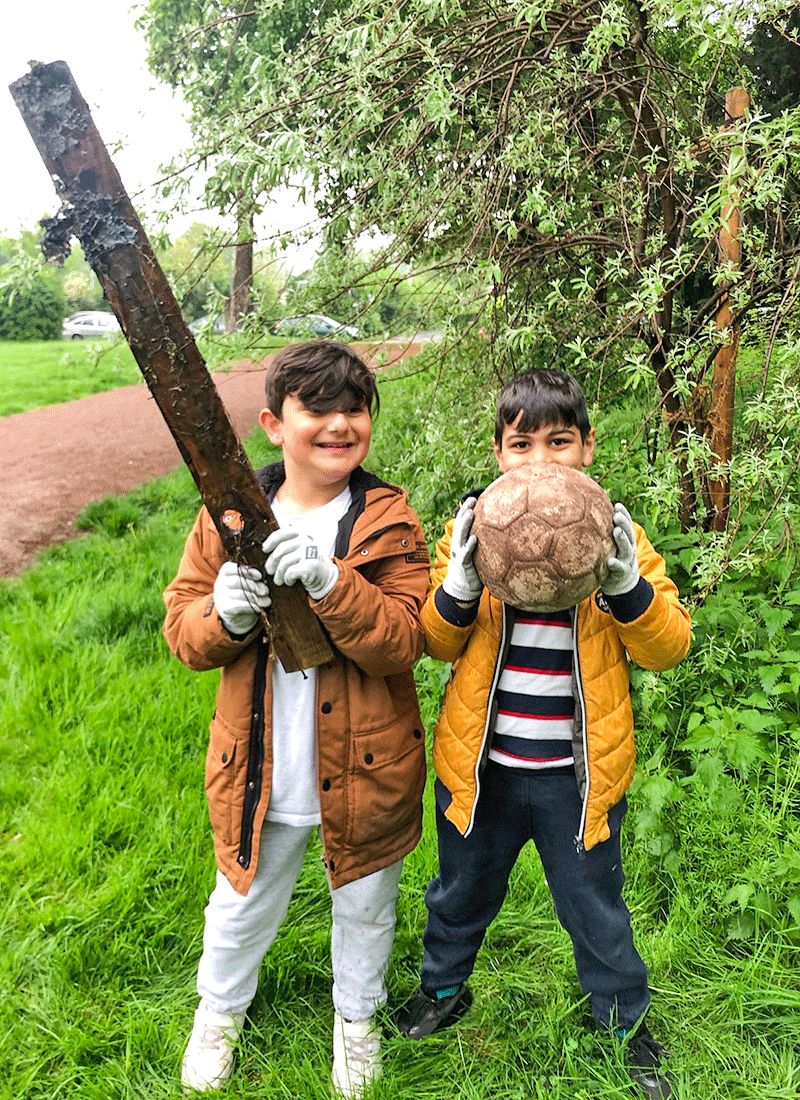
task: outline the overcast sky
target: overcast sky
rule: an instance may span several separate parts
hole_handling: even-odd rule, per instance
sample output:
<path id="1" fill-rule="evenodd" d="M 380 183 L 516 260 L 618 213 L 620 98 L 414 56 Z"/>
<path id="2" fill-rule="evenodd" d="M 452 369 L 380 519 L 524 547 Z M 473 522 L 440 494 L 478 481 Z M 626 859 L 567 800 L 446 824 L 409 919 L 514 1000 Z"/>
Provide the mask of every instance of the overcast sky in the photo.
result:
<path id="1" fill-rule="evenodd" d="M 158 177 L 158 166 L 189 142 L 189 128 L 183 118 L 182 102 L 167 86 L 158 84 L 145 67 L 145 40 L 133 27 L 137 9 L 124 0 L 82 0 L 75 4 L 57 0 L 7 0 L 0 39 L 0 140 L 2 144 L 0 182 L 0 230 L 15 236 L 20 228 L 33 228 L 40 217 L 53 214 L 59 205 L 53 185 L 7 86 L 29 71 L 29 60 L 44 62 L 66 60 L 105 143 L 112 150 L 118 141 L 124 146 L 112 155 L 126 189 L 140 208 L 150 206 L 148 192 Z"/>
<path id="2" fill-rule="evenodd" d="M 29 71 L 29 62 L 65 61 L 90 109 L 100 134 L 109 149 L 126 190 L 141 212 L 154 208 L 153 188 L 159 177 L 158 167 L 187 146 L 191 137 L 180 97 L 154 79 L 145 66 L 145 41 L 133 25 L 144 4 L 121 0 L 6 0 L 0 37 L 0 166 L 0 235 L 16 236 L 22 228 L 35 229 L 39 218 L 55 214 L 59 203 L 52 183 L 7 86 Z M 262 238 L 270 237 L 273 226 L 284 229 L 305 224 L 312 215 L 287 194 L 266 211 L 257 228 Z M 293 266 L 303 268 L 313 261 L 313 245 L 284 257 Z M 173 235 L 186 228 L 193 217 L 180 216 L 169 227 Z M 193 219 L 219 224 L 213 215 L 198 209 Z"/>

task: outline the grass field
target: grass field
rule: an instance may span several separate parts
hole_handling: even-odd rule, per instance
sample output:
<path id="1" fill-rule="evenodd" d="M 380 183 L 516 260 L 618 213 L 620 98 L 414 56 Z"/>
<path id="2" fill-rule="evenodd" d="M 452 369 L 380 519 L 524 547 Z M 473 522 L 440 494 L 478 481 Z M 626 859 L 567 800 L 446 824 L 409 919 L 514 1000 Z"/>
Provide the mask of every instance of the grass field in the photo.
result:
<path id="1" fill-rule="evenodd" d="M 21 342 L 0 341 L 0 417 L 52 404 L 57 404 L 91 394 L 141 381 L 141 374 L 125 341 L 110 340 Z"/>
<path id="2" fill-rule="evenodd" d="M 178 1100 L 178 1065 L 195 1007 L 194 979 L 201 946 L 202 912 L 214 874 L 203 788 L 203 760 L 217 676 L 191 674 L 169 655 L 160 636 L 163 588 L 173 574 L 198 502 L 188 473 L 180 471 L 120 499 L 98 503 L 85 516 L 91 535 L 45 552 L 22 577 L 0 583 L 0 753 L 0 1100 Z M 728 768 L 725 803 L 710 800 L 700 782 L 680 780 L 679 797 L 648 787 L 665 752 L 667 715 L 694 706 L 692 670 L 641 682 L 637 696 L 641 769 L 625 832 L 627 895 L 639 948 L 652 969 L 652 1029 L 670 1046 L 679 1100 L 795 1100 L 800 1094 L 800 937 L 796 923 L 758 903 L 753 928 L 732 932 L 729 890 L 750 870 L 764 886 L 799 849 L 800 776 L 798 723 L 776 732 L 773 761 L 743 774 Z M 475 1006 L 460 1026 L 416 1045 L 393 1037 L 389 1014 L 416 986 L 425 913 L 423 894 L 436 862 L 429 783 L 424 840 L 406 862 L 388 987 L 384 1076 L 373 1093 L 377 1100 L 630 1100 L 629 1084 L 616 1047 L 584 1025 L 589 1011 L 576 983 L 569 942 L 558 927 L 534 851 L 529 846 L 516 866 L 507 903 L 490 931 L 474 976 Z M 261 982 L 228 1096 L 241 1100 L 328 1100 L 330 1043 L 329 902 L 317 848 L 309 854 L 288 918 L 262 969 Z M 422 427 L 426 392 L 419 378 L 407 383 L 387 379 L 374 454 L 394 475 L 408 471 L 407 434 Z M 444 476 L 432 459 L 411 487 L 412 501 L 434 530 L 460 491 L 455 483 L 442 498 L 431 484 Z M 431 732 L 448 669 L 424 658 L 417 670 L 425 724 Z M 702 660 L 709 663 L 724 643 L 732 669 L 736 628 L 723 623 L 716 638 L 709 619 L 700 622 Z M 645 817 L 659 793 L 676 842 L 670 848 Z M 484 459 L 474 450 L 440 455 L 469 482 Z M 739 688 L 715 666 L 709 672 L 729 695 Z M 256 465 L 270 455 L 259 439 L 247 442 Z"/>
<path id="3" fill-rule="evenodd" d="M 142 375 L 126 342 L 119 339 L 69 341 L 65 340 L 24 342 L 0 341 L 0 417 L 71 400 L 123 386 L 142 383 Z M 226 337 L 201 338 L 198 345 L 210 369 L 221 371 L 230 360 L 247 356 Z M 259 356 L 268 347 L 281 345 L 276 341 L 269 341 L 258 348 Z"/>

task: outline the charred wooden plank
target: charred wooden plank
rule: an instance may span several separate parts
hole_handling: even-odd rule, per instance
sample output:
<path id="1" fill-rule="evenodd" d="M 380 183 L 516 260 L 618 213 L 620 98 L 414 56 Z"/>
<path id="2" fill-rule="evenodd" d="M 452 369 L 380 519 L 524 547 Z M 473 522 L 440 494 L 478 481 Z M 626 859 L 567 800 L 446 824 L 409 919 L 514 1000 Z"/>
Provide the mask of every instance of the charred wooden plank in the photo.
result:
<path id="1" fill-rule="evenodd" d="M 54 260 L 68 255 L 70 238 L 76 235 L 116 314 L 139 367 L 192 474 L 231 560 L 260 567 L 265 563 L 261 543 L 278 526 L 269 504 L 227 415 L 221 399 L 111 159 L 65 61 L 37 65 L 9 88 L 63 202 L 56 217 L 45 221 L 45 255 Z M 272 604 L 267 625 L 276 654 L 287 671 L 317 666 L 333 658 L 330 644 L 301 587 L 271 586 Z"/>

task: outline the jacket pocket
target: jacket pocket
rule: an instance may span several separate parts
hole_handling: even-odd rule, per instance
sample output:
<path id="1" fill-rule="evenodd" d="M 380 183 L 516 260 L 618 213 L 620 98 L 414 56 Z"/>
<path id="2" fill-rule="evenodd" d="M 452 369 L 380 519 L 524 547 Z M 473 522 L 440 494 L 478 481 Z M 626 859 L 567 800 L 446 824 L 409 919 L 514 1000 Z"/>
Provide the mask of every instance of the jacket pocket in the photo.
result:
<path id="1" fill-rule="evenodd" d="M 352 792 L 349 801 L 348 840 L 352 846 L 375 844 L 381 846 L 408 827 L 421 815 L 421 803 L 425 780 L 425 740 L 421 725 L 414 725 L 400 730 L 394 725 L 387 729 L 369 732 L 354 737 L 350 779 Z"/>
<path id="2" fill-rule="evenodd" d="M 233 844 L 238 830 L 238 822 L 234 822 L 234 802 L 237 748 L 237 741 L 233 735 L 216 716 L 210 724 L 210 737 L 206 760 L 205 785 L 210 819 L 215 841 L 227 847 Z"/>

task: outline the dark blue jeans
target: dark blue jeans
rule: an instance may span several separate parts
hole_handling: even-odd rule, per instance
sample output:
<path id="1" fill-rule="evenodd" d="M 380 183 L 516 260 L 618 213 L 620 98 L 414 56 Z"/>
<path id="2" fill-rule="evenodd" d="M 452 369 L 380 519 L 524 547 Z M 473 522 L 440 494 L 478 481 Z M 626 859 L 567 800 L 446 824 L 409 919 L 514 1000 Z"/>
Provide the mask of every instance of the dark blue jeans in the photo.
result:
<path id="1" fill-rule="evenodd" d="M 425 893 L 429 915 L 423 942 L 422 985 L 429 990 L 446 989 L 469 978 L 487 928 L 500 909 L 506 894 L 510 873 L 524 844 L 532 839 L 538 850 L 559 921 L 570 935 L 581 989 L 590 995 L 593 1013 L 600 1026 L 630 1028 L 646 1013 L 650 999 L 646 966 L 634 946 L 629 912 L 622 898 L 623 876 L 620 849 L 620 827 L 626 808 L 625 798 L 609 812 L 611 838 L 587 851 L 578 851 L 574 840 L 580 827 L 581 803 L 575 777 L 570 768 L 546 774 L 509 769 L 489 762 L 483 774 L 474 827 L 466 838 L 445 818 L 437 802 L 439 873 Z M 437 796 L 450 799 L 437 779 Z"/>

